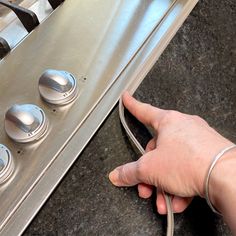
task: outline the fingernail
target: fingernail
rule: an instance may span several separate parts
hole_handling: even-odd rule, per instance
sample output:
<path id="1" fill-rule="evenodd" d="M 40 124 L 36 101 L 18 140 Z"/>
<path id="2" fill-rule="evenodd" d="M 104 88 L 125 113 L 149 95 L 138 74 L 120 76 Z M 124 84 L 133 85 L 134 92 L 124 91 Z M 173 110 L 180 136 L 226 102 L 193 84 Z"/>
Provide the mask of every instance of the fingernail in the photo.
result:
<path id="1" fill-rule="evenodd" d="M 111 172 L 110 171 L 109 177 L 110 181 L 113 183 L 111 184 L 118 185 L 118 179 L 119 173 L 116 169 L 114 170 Z"/>
<path id="2" fill-rule="evenodd" d="M 158 213 L 162 215 L 165 215 L 166 213 L 165 209 L 165 205 L 161 204 L 160 203 L 157 207 Z"/>

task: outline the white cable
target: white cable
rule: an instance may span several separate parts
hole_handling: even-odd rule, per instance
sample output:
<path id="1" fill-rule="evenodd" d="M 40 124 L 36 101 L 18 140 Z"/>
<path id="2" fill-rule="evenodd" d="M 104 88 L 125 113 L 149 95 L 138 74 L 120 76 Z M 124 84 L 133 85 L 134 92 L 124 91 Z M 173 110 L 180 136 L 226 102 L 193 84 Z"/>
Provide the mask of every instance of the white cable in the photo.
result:
<path id="1" fill-rule="evenodd" d="M 120 97 L 119 104 L 119 112 L 120 120 L 128 136 L 133 143 L 142 155 L 145 154 L 145 151 L 141 145 L 131 131 L 128 126 L 125 119 L 124 112 L 124 108 L 123 103 L 121 98 Z M 174 214 L 172 210 L 171 197 L 170 195 L 164 192 L 163 191 L 167 209 L 167 231 L 166 235 L 169 236 L 173 236 L 174 232 Z"/>

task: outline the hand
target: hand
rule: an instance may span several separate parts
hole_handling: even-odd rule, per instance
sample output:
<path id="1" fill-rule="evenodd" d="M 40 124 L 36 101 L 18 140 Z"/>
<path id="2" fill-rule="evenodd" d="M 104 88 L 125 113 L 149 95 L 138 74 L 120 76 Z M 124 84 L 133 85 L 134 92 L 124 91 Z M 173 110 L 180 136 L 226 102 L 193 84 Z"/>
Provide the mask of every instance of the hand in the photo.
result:
<path id="1" fill-rule="evenodd" d="M 172 206 L 174 212 L 180 212 L 184 210 L 190 202 L 192 197 L 198 195 L 204 197 L 204 185 L 205 177 L 212 159 L 218 152 L 228 146 L 232 145 L 232 142 L 223 137 L 207 124 L 207 122 L 200 117 L 181 113 L 176 111 L 164 110 L 137 101 L 126 92 L 123 96 L 123 102 L 125 107 L 140 121 L 144 124 L 152 127 L 156 133 L 156 137 L 149 142 L 146 148 L 146 154 L 142 156 L 139 160 L 118 167 L 110 173 L 109 177 L 112 183 L 117 186 L 131 186 L 138 185 L 138 189 L 140 197 L 147 198 L 151 196 L 153 186 L 163 190 L 173 195 Z M 166 214 L 166 206 L 161 192 L 157 193 L 157 209 L 160 214 Z"/>

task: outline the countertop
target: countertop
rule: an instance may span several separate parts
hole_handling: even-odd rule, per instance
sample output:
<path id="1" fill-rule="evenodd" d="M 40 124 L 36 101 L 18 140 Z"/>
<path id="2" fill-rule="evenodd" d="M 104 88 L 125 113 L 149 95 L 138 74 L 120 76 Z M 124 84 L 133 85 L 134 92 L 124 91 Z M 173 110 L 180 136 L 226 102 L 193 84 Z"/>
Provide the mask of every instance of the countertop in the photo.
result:
<path id="1" fill-rule="evenodd" d="M 135 93 L 135 97 L 141 100 L 166 109 L 175 109 L 186 113 L 197 114 L 204 118 L 223 135 L 236 142 L 236 33 L 236 0 L 206 0 L 200 1 Z M 141 235 L 165 235 L 166 227 L 166 217 L 157 214 L 155 206 L 155 198 L 144 200 L 138 197 L 136 188 L 117 188 L 111 185 L 108 179 L 108 174 L 115 166 L 131 161 L 137 157 L 124 132 L 119 121 L 117 105 L 84 151 L 27 229 L 23 235 Z M 196 198 L 184 213 L 175 215 L 175 235 L 232 235 L 221 218 L 212 213 L 203 199 Z"/>

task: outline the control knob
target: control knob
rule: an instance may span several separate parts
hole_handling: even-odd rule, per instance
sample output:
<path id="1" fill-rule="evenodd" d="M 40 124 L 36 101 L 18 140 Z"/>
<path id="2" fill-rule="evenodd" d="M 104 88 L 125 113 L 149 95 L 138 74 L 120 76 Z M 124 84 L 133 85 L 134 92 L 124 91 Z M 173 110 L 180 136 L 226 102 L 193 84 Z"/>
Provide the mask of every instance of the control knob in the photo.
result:
<path id="1" fill-rule="evenodd" d="M 48 124 L 45 114 L 42 109 L 35 105 L 31 104 L 24 104 L 20 105 L 14 105 L 6 112 L 5 117 L 5 130 L 8 136 L 16 142 L 25 143 L 37 140 L 41 138 L 46 132 Z"/>
<path id="2" fill-rule="evenodd" d="M 47 102 L 56 105 L 63 105 L 67 104 L 75 99 L 77 95 L 77 85 L 75 77 L 71 74 L 69 72 L 56 70 L 48 69 L 43 73 L 39 79 L 39 92 L 42 98 Z"/>
<path id="3" fill-rule="evenodd" d="M 1 144 L 0 145 L 0 184 L 1 184 L 6 181 L 11 174 L 12 174 L 14 167 L 13 159 L 11 153 L 7 147 Z"/>

